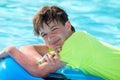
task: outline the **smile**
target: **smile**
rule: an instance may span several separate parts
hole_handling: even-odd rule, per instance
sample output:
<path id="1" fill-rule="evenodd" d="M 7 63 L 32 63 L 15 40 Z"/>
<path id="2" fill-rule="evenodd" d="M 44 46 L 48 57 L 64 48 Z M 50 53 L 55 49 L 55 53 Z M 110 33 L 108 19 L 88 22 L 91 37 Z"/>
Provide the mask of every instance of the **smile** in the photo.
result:
<path id="1" fill-rule="evenodd" d="M 60 39 L 53 41 L 54 42 L 50 44 L 55 47 L 55 46 L 59 46 L 60 40 Z"/>

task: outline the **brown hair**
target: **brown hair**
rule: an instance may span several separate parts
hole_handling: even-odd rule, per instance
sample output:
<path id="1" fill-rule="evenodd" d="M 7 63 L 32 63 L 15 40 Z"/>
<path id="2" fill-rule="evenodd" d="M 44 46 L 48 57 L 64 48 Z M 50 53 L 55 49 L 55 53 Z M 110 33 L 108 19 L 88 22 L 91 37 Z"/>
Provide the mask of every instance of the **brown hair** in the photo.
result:
<path id="1" fill-rule="evenodd" d="M 61 22 L 64 26 L 67 20 L 68 22 L 68 16 L 64 10 L 56 6 L 50 6 L 52 7 L 46 6 L 43 7 L 39 10 L 41 11 L 38 11 L 35 15 L 33 19 L 34 33 L 35 35 L 39 36 L 40 33 L 39 32 L 41 26 L 43 29 L 43 23 L 47 24 L 47 25 L 52 21 L 54 21 Z M 74 33 L 75 30 L 73 26 L 72 27 L 71 29 Z"/>

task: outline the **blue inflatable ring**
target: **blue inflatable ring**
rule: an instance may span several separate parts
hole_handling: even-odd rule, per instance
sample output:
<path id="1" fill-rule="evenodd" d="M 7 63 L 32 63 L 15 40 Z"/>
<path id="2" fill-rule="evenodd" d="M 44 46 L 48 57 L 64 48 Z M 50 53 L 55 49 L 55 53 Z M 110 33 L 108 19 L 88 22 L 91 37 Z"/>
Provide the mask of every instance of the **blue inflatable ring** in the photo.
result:
<path id="1" fill-rule="evenodd" d="M 4 60 L 0 62 L 0 80 L 43 80 L 45 79 L 41 78 L 34 77 L 27 72 L 17 63 L 16 64 L 16 60 L 15 62 L 11 57 L 9 57 Z M 55 72 L 58 73 L 63 74 L 68 78 L 72 80 L 77 80 L 75 79 L 79 80 L 77 79 L 82 80 L 101 80 L 103 79 L 93 76 L 89 75 L 85 75 L 84 73 L 79 70 L 75 69 L 72 68 L 67 66 L 64 66 L 57 71 Z"/>

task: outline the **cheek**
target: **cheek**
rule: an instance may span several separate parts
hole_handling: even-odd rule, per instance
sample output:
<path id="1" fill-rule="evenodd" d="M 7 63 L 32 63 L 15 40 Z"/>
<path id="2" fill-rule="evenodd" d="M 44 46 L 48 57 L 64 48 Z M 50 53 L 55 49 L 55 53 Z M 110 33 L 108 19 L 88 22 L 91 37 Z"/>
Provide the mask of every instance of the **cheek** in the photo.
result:
<path id="1" fill-rule="evenodd" d="M 62 33 L 59 35 L 59 39 L 60 37 L 62 44 L 66 39 L 66 35 Z"/>
<path id="2" fill-rule="evenodd" d="M 45 42 L 45 44 L 49 47 L 51 47 L 48 42 Z"/>
<path id="3" fill-rule="evenodd" d="M 49 45 L 49 43 L 47 39 L 43 39 L 46 45 Z"/>
<path id="4" fill-rule="evenodd" d="M 63 32 L 61 30 L 57 30 L 52 33 L 54 34 L 61 34 Z"/>

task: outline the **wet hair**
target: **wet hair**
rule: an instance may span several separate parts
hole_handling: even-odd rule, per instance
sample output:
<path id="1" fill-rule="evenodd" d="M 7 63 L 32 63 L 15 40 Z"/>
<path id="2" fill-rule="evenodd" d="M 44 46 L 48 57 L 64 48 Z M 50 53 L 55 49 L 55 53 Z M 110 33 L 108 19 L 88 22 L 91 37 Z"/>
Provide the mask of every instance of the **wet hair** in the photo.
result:
<path id="1" fill-rule="evenodd" d="M 50 22 L 54 21 L 52 22 L 56 21 L 62 23 L 64 26 L 67 20 L 68 22 L 68 16 L 66 12 L 62 9 L 56 6 L 49 6 L 51 7 L 47 6 L 43 6 L 35 15 L 33 19 L 34 33 L 35 35 L 39 36 L 40 34 L 40 27 L 44 28 L 43 27 L 43 23 L 47 24 L 47 26 Z M 75 30 L 73 26 L 71 26 L 71 29 L 74 33 L 75 31 Z"/>

